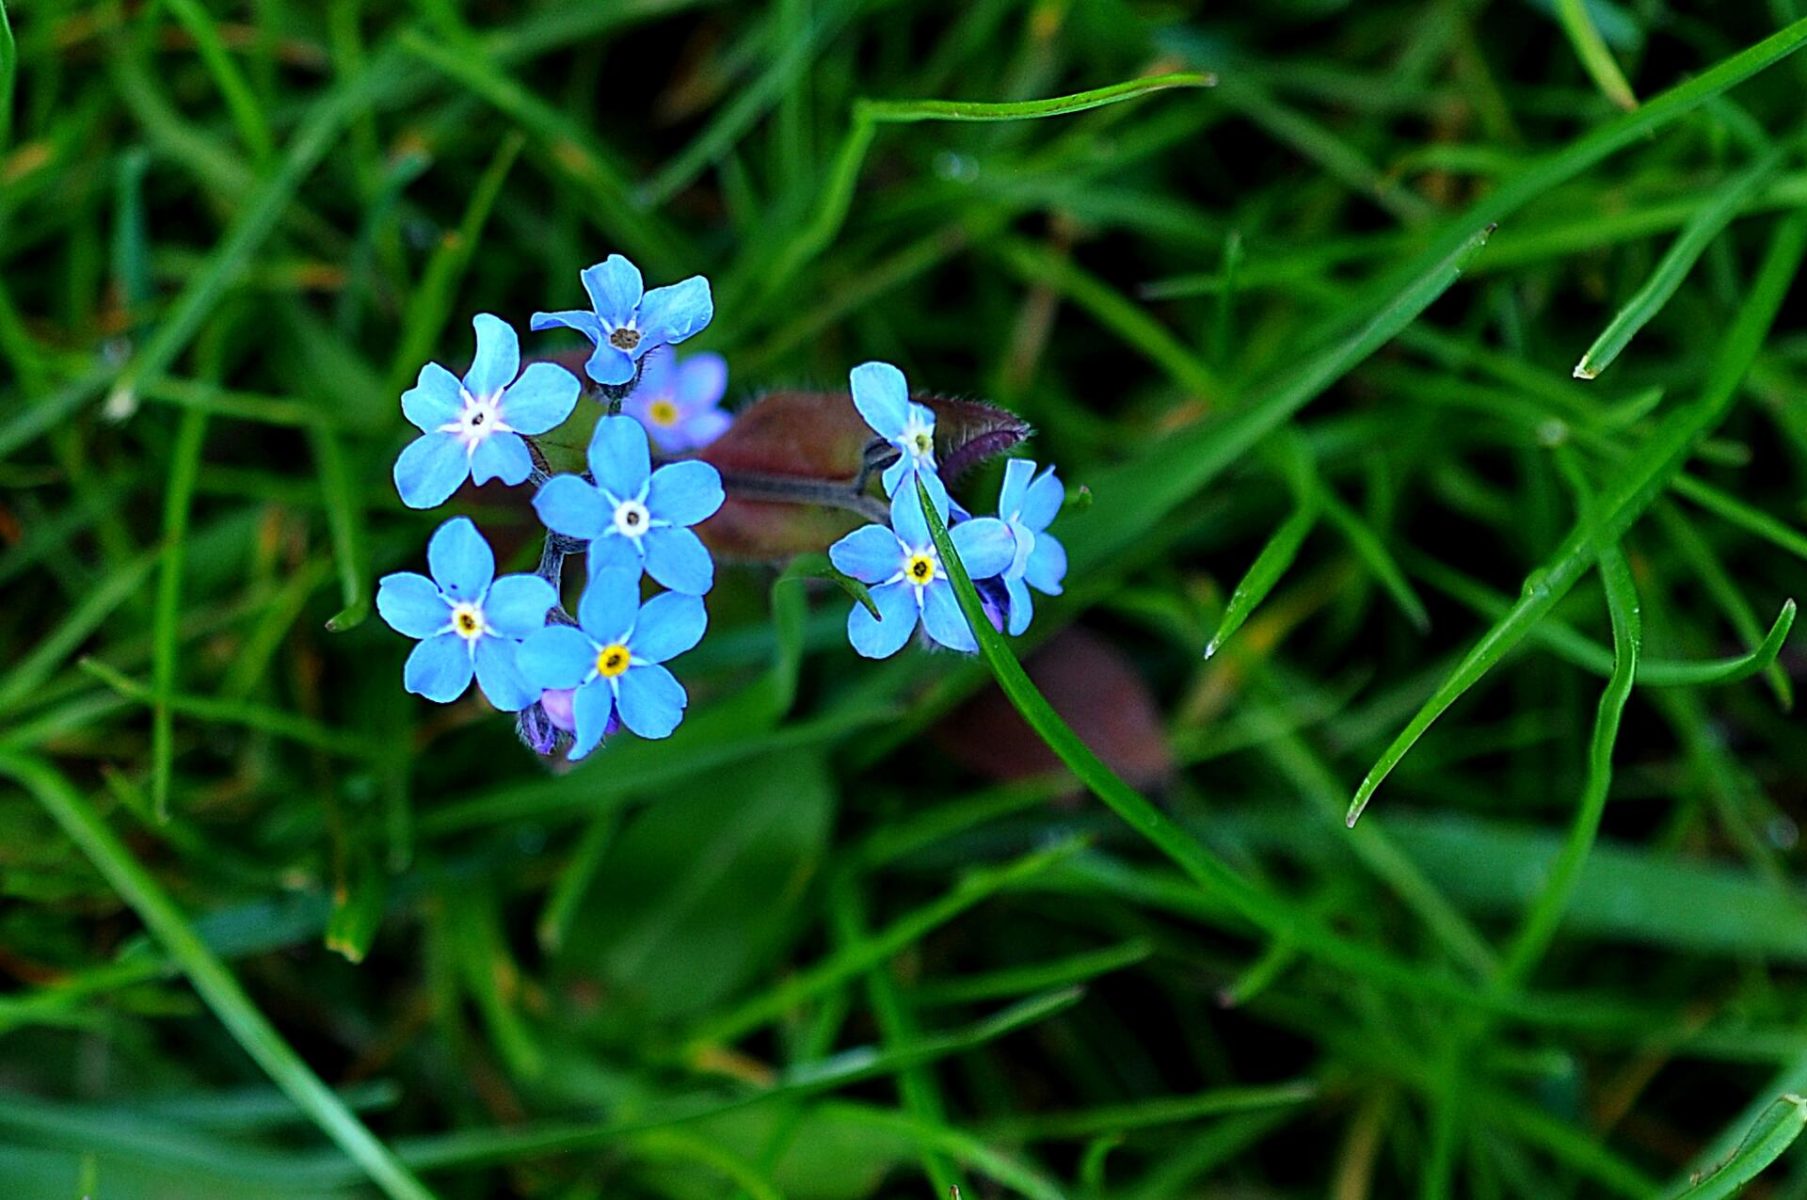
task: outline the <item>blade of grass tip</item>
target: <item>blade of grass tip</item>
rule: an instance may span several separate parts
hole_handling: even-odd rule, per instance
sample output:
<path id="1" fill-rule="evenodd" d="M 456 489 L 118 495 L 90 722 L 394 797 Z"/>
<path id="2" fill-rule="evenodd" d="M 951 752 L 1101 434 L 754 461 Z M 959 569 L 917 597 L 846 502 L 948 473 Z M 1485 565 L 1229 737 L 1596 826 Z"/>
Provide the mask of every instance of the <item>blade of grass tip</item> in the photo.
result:
<path id="1" fill-rule="evenodd" d="M 1739 638 L 1748 643 L 1761 643 L 1765 640 L 1755 609 L 1734 580 L 1717 553 L 1673 501 L 1665 498 L 1654 507 L 1657 521 L 1680 552 L 1687 567 L 1709 597 L 1718 605 Z M 1788 712 L 1793 706 L 1792 682 L 1784 669 L 1773 661 L 1765 669 L 1765 676 L 1780 708 Z"/>
<path id="2" fill-rule="evenodd" d="M 1612 673 L 1601 696 L 1590 741 L 1586 779 L 1569 834 L 1503 957 L 1497 985 L 1508 989 L 1522 985 L 1551 942 L 1573 896 L 1604 815 L 1612 778 L 1612 757 L 1623 712 L 1634 687 L 1642 645 L 1642 626 L 1635 581 L 1618 542 L 1602 545 L 1597 554 L 1612 629 L 1614 656 Z M 1584 519 L 1593 520 L 1596 502 L 1572 450 L 1559 446 L 1556 458 L 1577 494 Z"/>
<path id="3" fill-rule="evenodd" d="M 182 412 L 171 457 L 169 481 L 165 496 L 162 556 L 153 612 L 151 796 L 155 818 L 160 824 L 169 820 L 169 797 L 174 754 L 174 717 L 169 703 L 177 682 L 182 585 L 191 501 L 199 471 L 208 420 L 206 413 L 193 409 Z"/>
<path id="4" fill-rule="evenodd" d="M 1807 1097 L 1790 1093 L 1776 1098 L 1746 1135 L 1732 1156 L 1711 1173 L 1672 1194 L 1673 1200 L 1730 1200 L 1793 1145 L 1807 1125 Z"/>
<path id="5" fill-rule="evenodd" d="M 1558 0 L 1557 7 L 1560 22 L 1586 72 L 1605 96 L 1614 104 L 1629 111 L 1637 108 L 1636 97 L 1587 10 L 1586 0 Z"/>
<path id="6" fill-rule="evenodd" d="M 1686 224 L 1642 288 L 1625 304 L 1572 370 L 1574 379 L 1593 380 L 1615 360 L 1637 334 L 1669 302 L 1705 249 L 1744 209 L 1751 196 L 1775 173 L 1785 158 L 1781 150 L 1773 150 L 1717 189 Z"/>
<path id="7" fill-rule="evenodd" d="M 1325 519 L 1337 529 L 1394 602 L 1420 632 L 1428 631 L 1431 625 L 1428 611 L 1379 533 L 1364 519 L 1327 488 L 1321 497 Z"/>
<path id="8" fill-rule="evenodd" d="M 389 371 L 387 392 L 399 393 L 411 382 L 420 363 L 426 360 L 446 325 L 458 287 L 467 270 L 495 202 L 527 138 L 517 128 L 505 135 L 470 195 L 458 228 L 443 237 L 423 270 L 403 322 L 403 333 Z"/>
<path id="9" fill-rule="evenodd" d="M 1064 96 L 1029 101 L 996 103 L 932 100 L 894 100 L 856 99 L 852 108 L 850 127 L 833 164 L 814 217 L 776 256 L 759 292 L 763 297 L 776 293 L 803 264 L 813 259 L 832 242 L 847 218 L 862 165 L 881 123 L 909 123 L 934 120 L 961 121 L 1012 121 L 1066 115 L 1133 99 L 1165 89 L 1211 87 L 1217 82 L 1214 76 L 1201 73 L 1177 73 L 1134 80 Z"/>
<path id="10" fill-rule="evenodd" d="M 325 624 L 329 632 L 345 632 L 358 626 L 368 617 L 372 604 L 363 534 L 364 516 L 358 489 L 346 462 L 343 445 L 335 435 L 326 429 L 316 427 L 309 430 L 309 439 L 314 451 L 334 554 L 334 560 L 340 576 L 342 609 Z"/>
<path id="11" fill-rule="evenodd" d="M 16 75 L 17 52 L 5 1 L 0 0 L 0 150 L 4 150 L 10 143 Z"/>
<path id="12" fill-rule="evenodd" d="M 69 838 L 78 845 L 117 893 L 129 904 L 185 974 L 197 992 L 250 1057 L 391 1200 L 432 1200 L 432 1193 L 385 1147 L 279 1034 L 158 883 L 61 774 L 37 759 L 0 752 L 0 769 L 34 795 Z"/>
<path id="13" fill-rule="evenodd" d="M 1598 505 L 1599 520 L 1580 522 L 1544 566 L 1532 572 L 1512 609 L 1487 631 L 1391 743 L 1358 787 L 1345 819 L 1352 826 L 1390 772 L 1436 720 L 1524 638 L 1595 562 L 1601 548 L 1620 539 L 1675 477 L 1696 447 L 1728 414 L 1807 252 L 1807 212 L 1797 212 L 1779 222 L 1754 282 L 1727 335 L 1696 403 L 1673 414 L 1628 460 Z"/>
<path id="14" fill-rule="evenodd" d="M 979 1139 L 956 1128 L 903 1113 L 843 1103 L 824 1106 L 850 1122 L 888 1131 L 905 1138 L 925 1151 L 939 1151 L 952 1157 L 978 1172 L 1032 1200 L 1065 1200 L 1065 1195 L 1052 1179 L 1015 1158 L 993 1149 Z"/>
<path id="15" fill-rule="evenodd" d="M 167 7 L 193 40 L 202 62 L 218 89 L 245 148 L 259 165 L 267 164 L 275 155 L 274 142 L 262 107 L 229 53 L 219 33 L 216 18 L 205 10 L 198 0 L 166 0 Z"/>
<path id="16" fill-rule="evenodd" d="M 1300 504 L 1267 541 L 1232 593 L 1218 627 L 1203 651 L 1203 657 L 1209 661 L 1241 626 L 1278 583 L 1293 562 L 1305 539 L 1316 525 L 1321 507 L 1314 499 Z"/>
<path id="17" fill-rule="evenodd" d="M 1757 537 L 1770 542 L 1784 551 L 1807 561 L 1807 535 L 1723 491 L 1684 473 L 1677 476 L 1672 485 L 1674 491 L 1709 512 Z"/>

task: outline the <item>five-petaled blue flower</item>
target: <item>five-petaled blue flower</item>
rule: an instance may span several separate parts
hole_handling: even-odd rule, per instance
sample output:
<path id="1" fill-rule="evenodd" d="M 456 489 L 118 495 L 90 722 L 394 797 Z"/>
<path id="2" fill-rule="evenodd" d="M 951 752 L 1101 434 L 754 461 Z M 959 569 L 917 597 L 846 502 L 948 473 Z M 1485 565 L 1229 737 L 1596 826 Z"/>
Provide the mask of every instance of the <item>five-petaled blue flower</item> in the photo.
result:
<path id="1" fill-rule="evenodd" d="M 580 277 L 594 309 L 533 313 L 530 327 L 536 331 L 562 326 L 583 333 L 596 347 L 585 367 L 592 380 L 605 385 L 621 385 L 633 380 L 641 358 L 656 346 L 676 345 L 705 328 L 713 317 L 713 303 L 708 281 L 700 275 L 646 293 L 640 271 L 622 255 L 611 255 L 606 261 L 583 270 Z"/>
<path id="2" fill-rule="evenodd" d="M 853 369 L 849 376 L 854 404 L 869 426 L 899 452 L 899 458 L 883 471 L 882 482 L 886 495 L 914 494 L 914 488 L 899 488 L 910 477 L 921 478 L 939 508 L 945 508 L 950 498 L 938 474 L 934 445 L 935 416 L 931 409 L 910 401 L 905 376 L 895 365 L 870 361 Z"/>
<path id="3" fill-rule="evenodd" d="M 563 422 L 571 414 L 582 388 L 576 377 L 552 363 L 533 363 L 520 372 L 518 338 L 509 324 L 490 314 L 478 314 L 473 321 L 477 338 L 476 357 L 462 381 L 434 362 L 422 368 L 416 385 L 400 398 L 404 415 L 424 434 L 403 450 L 394 467 L 394 480 L 403 501 L 412 508 L 430 508 L 445 502 L 468 477 L 480 485 L 495 477 L 512 486 L 527 480 L 533 464 L 521 434 L 542 434 Z"/>
<path id="4" fill-rule="evenodd" d="M 855 603 L 848 617 L 848 638 L 856 651 L 867 658 L 886 658 L 902 647 L 920 622 L 928 637 L 948 648 L 970 652 L 978 648 L 931 538 L 916 487 L 911 483 L 899 488 L 892 500 L 890 528 L 875 524 L 853 531 L 830 547 L 829 556 L 836 569 L 868 585 L 881 619 L 875 619 L 864 605 Z M 1016 551 L 1010 530 L 996 518 L 974 518 L 954 525 L 949 534 L 970 578 L 979 579 L 999 575 L 1011 565 Z M 946 520 L 946 500 L 935 500 L 936 511 Z"/>
<path id="5" fill-rule="evenodd" d="M 694 647 L 703 635 L 708 619 L 701 598 L 667 591 L 641 605 L 638 572 L 610 568 L 592 576 L 578 605 L 578 626 L 549 625 L 527 638 L 519 652 L 520 670 L 537 689 L 576 689 L 571 701 L 575 728 L 571 759 L 584 758 L 602 741 L 612 717 L 643 738 L 666 738 L 681 722 L 688 698 L 683 687 L 661 663 Z"/>
<path id="6" fill-rule="evenodd" d="M 670 463 L 652 472 L 647 434 L 633 417 L 618 415 L 600 419 L 587 451 L 594 485 L 574 475 L 556 475 L 542 487 L 532 503 L 545 525 L 555 532 L 589 542 L 590 575 L 612 568 L 644 569 L 655 581 L 674 591 L 701 596 L 713 586 L 714 563 L 698 536 L 688 528 L 714 514 L 725 500 L 720 475 L 712 465 L 693 460 Z"/>
<path id="7" fill-rule="evenodd" d="M 646 358 L 640 382 L 622 404 L 623 411 L 640 421 L 660 452 L 677 455 L 704 447 L 723 434 L 733 419 L 719 407 L 727 385 L 727 366 L 722 356 L 709 351 L 679 359 L 666 352 Z"/>
<path id="8" fill-rule="evenodd" d="M 1008 633 L 1019 637 L 1028 627 L 1034 615 L 1030 587 L 1049 595 L 1060 595 L 1068 561 L 1063 545 L 1045 530 L 1063 506 L 1064 492 L 1052 466 L 1037 476 L 1034 462 L 1015 458 L 1007 463 L 999 501 L 999 515 L 1015 539 L 1014 559 L 1000 577 L 1008 596 Z"/>
<path id="9" fill-rule="evenodd" d="M 498 710 L 519 711 L 540 698 L 540 690 L 523 677 L 516 662 L 520 639 L 544 627 L 548 612 L 558 603 L 554 587 L 540 576 L 517 574 L 494 579 L 495 560 L 490 547 L 468 518 L 458 517 L 444 523 L 429 540 L 427 555 L 432 578 L 409 572 L 390 574 L 381 579 L 375 605 L 385 621 L 400 633 L 421 640 L 405 662 L 404 679 L 406 690 L 442 704 L 452 702 L 466 691 L 474 673 L 481 691 Z"/>

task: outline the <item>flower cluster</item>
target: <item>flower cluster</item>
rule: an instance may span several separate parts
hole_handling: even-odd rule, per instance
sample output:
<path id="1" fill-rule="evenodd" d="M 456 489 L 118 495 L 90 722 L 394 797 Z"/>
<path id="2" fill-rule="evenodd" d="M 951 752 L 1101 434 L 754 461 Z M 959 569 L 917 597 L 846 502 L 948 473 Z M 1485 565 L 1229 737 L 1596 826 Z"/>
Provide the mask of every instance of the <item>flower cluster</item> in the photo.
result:
<path id="1" fill-rule="evenodd" d="M 710 287 L 701 275 L 646 292 L 639 269 L 617 254 L 581 273 L 590 309 L 532 314 L 532 330 L 575 329 L 592 343 L 582 380 L 552 361 L 522 366 L 518 337 L 508 322 L 487 313 L 475 316 L 476 353 L 463 377 L 430 363 L 400 400 L 403 414 L 420 432 L 395 461 L 394 482 L 404 504 L 420 510 L 444 504 L 466 484 L 530 485 L 532 510 L 545 530 L 535 570 L 496 577 L 496 554 L 469 517 L 452 517 L 427 544 L 428 575 L 402 571 L 380 580 L 376 607 L 391 628 L 418 641 L 402 671 L 407 691 L 448 704 L 476 686 L 493 707 L 516 714 L 521 739 L 540 754 L 583 758 L 622 728 L 644 738 L 666 738 L 681 724 L 689 697 L 666 663 L 697 645 L 709 624 L 703 599 L 715 583 L 715 562 L 697 530 L 729 499 L 720 471 L 696 455 L 727 433 L 734 419 L 720 407 L 727 381 L 727 364 L 715 353 L 678 358 L 671 349 L 704 329 L 714 317 Z M 1025 631 L 1033 614 L 1031 590 L 1059 595 L 1067 563 L 1062 545 L 1046 531 L 1065 500 L 1054 472 L 1020 459 L 1008 461 L 996 516 L 975 516 L 950 496 L 937 458 L 935 401 L 914 402 L 898 368 L 875 361 L 851 371 L 852 407 L 875 435 L 842 498 L 844 505 L 871 511 L 866 468 L 877 468 L 889 514 L 827 547 L 835 569 L 868 587 L 870 604 L 855 604 L 848 618 L 848 639 L 859 654 L 875 659 L 895 654 L 919 628 L 927 640 L 960 652 L 978 649 L 923 514 L 918 483 L 943 522 L 994 626 L 1014 636 Z M 553 473 L 537 440 L 570 420 L 586 392 L 600 404 L 581 473 Z M 564 607 L 564 563 L 581 552 L 587 561 L 573 611 Z M 756 503 L 782 499 L 782 481 L 761 478 Z M 821 499 L 820 484 L 799 488 L 797 504 Z"/>
<path id="2" fill-rule="evenodd" d="M 593 310 L 533 315 L 532 329 L 574 328 L 595 343 L 585 371 L 608 410 L 594 425 L 584 475 L 552 474 L 535 439 L 565 423 L 576 409 L 585 385 L 554 362 L 536 362 L 521 370 L 518 336 L 508 322 L 487 313 L 475 317 L 476 353 L 464 377 L 429 363 L 402 398 L 403 415 L 421 432 L 394 464 L 394 482 L 405 505 L 427 509 L 444 503 L 466 483 L 534 486 L 532 506 L 550 532 L 536 571 L 495 577 L 495 553 L 468 517 L 454 517 L 435 531 L 428 545 L 429 576 L 397 572 L 380 580 L 377 610 L 396 631 L 420 640 L 403 667 L 406 690 L 445 704 L 464 696 L 473 680 L 494 708 L 518 714 L 522 739 L 544 755 L 569 742 L 571 759 L 582 758 L 621 726 L 647 739 L 669 736 L 682 720 L 687 693 L 663 663 L 697 644 L 708 623 L 703 601 L 715 578 L 712 558 L 690 527 L 712 515 L 724 501 L 720 475 L 706 463 L 688 459 L 653 467 L 646 423 L 661 431 L 661 451 L 694 450 L 721 434 L 729 420 L 717 407 L 726 385 L 725 363 L 715 354 L 677 362 L 669 349 L 706 327 L 714 314 L 708 281 L 699 276 L 646 293 L 637 268 L 618 255 L 581 273 Z M 586 554 L 585 583 L 572 618 L 562 606 L 563 561 L 578 551 Z M 642 574 L 669 589 L 642 604 Z M 626 398 L 642 419 L 613 412 Z"/>

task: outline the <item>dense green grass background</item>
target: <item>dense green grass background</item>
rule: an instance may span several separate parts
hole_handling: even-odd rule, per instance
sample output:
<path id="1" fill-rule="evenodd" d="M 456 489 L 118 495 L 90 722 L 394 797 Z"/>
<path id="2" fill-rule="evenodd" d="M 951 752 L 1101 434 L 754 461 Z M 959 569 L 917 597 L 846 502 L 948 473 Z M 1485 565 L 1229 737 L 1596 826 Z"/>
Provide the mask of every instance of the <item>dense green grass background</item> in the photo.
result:
<path id="1" fill-rule="evenodd" d="M 1241 6 L 1053 0 L 133 2 L 13 0 L 0 87 L 0 1196 L 923 1197 L 1466 1196 L 1727 1195 L 1807 1196 L 1807 1158 L 1781 1157 L 1807 1112 L 1807 911 L 1799 879 L 1807 749 L 1789 702 L 1804 659 L 1785 637 L 1807 574 L 1807 336 L 1797 278 L 1807 237 L 1807 32 L 1792 1 L 1308 0 Z M 621 742 L 575 772 L 549 772 L 476 697 L 439 709 L 400 691 L 405 641 L 367 617 L 376 574 L 417 567 L 435 519 L 400 508 L 387 468 L 408 435 L 396 398 L 426 358 L 462 365 L 474 310 L 513 319 L 578 301 L 577 270 L 619 251 L 659 282 L 707 273 L 737 404 L 773 387 L 838 385 L 857 361 L 891 359 L 920 387 L 1002 403 L 1038 427 L 1029 452 L 1089 494 L 1058 522 L 1074 571 L 1017 651 L 1111 769 L 1086 756 L 1004 657 L 857 661 L 840 634 L 847 599 L 751 565 L 723 572 L 705 645 L 684 661 L 691 717 L 669 743 Z M 1030 102 L 1183 71 L 1215 74 L 1215 88 L 1129 88 L 1084 111 L 938 109 L 906 101 Z M 460 499 L 516 564 L 532 560 L 532 513 L 493 487 Z M 994 669 L 1067 765 L 1009 723 Z"/>

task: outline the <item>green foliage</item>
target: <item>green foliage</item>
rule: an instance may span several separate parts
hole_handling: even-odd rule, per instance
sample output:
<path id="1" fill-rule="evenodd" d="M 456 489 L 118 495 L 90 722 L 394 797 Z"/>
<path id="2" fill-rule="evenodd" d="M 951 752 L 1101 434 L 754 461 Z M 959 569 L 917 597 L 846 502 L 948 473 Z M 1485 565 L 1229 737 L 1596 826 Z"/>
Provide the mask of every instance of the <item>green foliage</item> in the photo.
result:
<path id="1" fill-rule="evenodd" d="M 15 2 L 0 5 L 0 905 L 0 1192 L 15 1197 L 894 1197 L 1479 1196 L 1806 1196 L 1807 918 L 1798 844 L 1807 751 L 1789 707 L 1802 661 L 1791 630 L 1807 569 L 1807 339 L 1800 322 L 1807 202 L 1799 6 L 1423 0 L 1204 7 L 1053 0 L 371 4 Z M 783 569 L 723 566 L 706 641 L 685 660 L 690 716 L 668 742 L 619 740 L 573 771 L 541 764 L 475 696 L 439 709 L 401 692 L 402 641 L 368 617 L 376 577 L 418 567 L 430 519 L 400 508 L 387 472 L 406 435 L 396 396 L 426 357 L 457 366 L 475 310 L 511 318 L 577 302 L 577 270 L 615 251 L 636 257 L 651 282 L 708 274 L 734 398 L 839 388 L 856 362 L 894 360 L 920 388 L 1013 410 L 1076 497 L 1055 525 L 1073 569 L 1023 640 L 998 637 L 936 527 L 983 655 L 857 660 L 843 629 L 866 590 L 808 554 Z M 512 570 L 534 554 L 526 497 L 489 487 L 461 495 Z M 1071 625 L 1120 659 L 1124 684 L 1058 682 Z M 1162 715 L 1152 735 L 1074 715 L 1144 708 Z M 979 512 L 996 492 L 995 464 L 955 488 Z"/>

